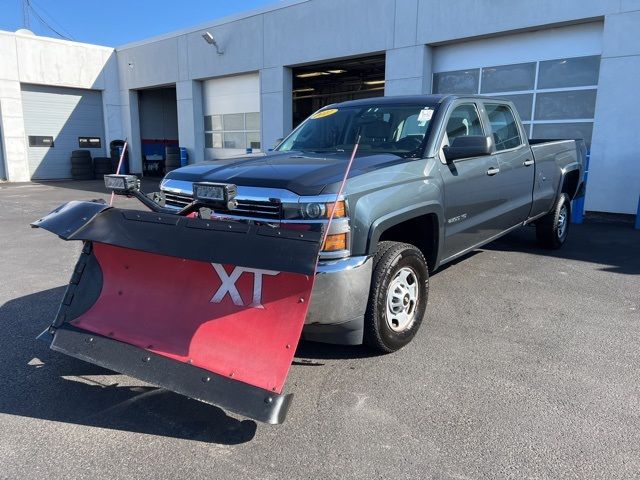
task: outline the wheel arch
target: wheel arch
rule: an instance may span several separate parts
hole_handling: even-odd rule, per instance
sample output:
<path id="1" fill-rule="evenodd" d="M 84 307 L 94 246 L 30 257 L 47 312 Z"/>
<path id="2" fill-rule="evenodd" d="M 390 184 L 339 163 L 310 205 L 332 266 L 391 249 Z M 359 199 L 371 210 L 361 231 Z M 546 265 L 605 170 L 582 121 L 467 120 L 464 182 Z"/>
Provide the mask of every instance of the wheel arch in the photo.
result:
<path id="1" fill-rule="evenodd" d="M 380 241 L 395 241 L 413 244 L 421 250 L 427 262 L 430 272 L 438 266 L 440 258 L 439 252 L 443 241 L 443 214 L 441 206 L 435 202 L 419 205 L 415 205 L 399 211 L 389 213 L 373 222 L 370 229 L 366 251 L 370 254 L 374 254 Z"/>

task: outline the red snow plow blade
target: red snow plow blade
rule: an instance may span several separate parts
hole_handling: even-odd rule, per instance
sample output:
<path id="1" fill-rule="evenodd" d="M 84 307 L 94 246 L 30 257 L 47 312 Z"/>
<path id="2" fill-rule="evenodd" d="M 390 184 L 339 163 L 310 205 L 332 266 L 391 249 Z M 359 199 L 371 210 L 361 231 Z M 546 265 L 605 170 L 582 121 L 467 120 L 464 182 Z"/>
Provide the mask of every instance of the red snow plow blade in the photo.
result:
<path id="1" fill-rule="evenodd" d="M 70 202 L 33 224 L 57 234 L 65 240 L 83 240 L 85 245 L 56 318 L 49 330 L 54 336 L 50 348 L 268 423 L 281 423 L 285 417 L 291 396 L 281 394 L 301 333 L 310 299 L 321 236 L 320 232 L 287 231 L 279 228 L 191 218 L 163 213 L 116 209 L 97 202 Z"/>

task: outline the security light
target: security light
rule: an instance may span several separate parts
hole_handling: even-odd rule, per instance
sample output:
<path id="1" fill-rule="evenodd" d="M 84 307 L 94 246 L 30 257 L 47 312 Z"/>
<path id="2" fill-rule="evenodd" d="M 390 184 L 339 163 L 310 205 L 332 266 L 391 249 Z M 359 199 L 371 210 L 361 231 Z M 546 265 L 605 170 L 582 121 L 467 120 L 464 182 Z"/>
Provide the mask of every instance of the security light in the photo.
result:
<path id="1" fill-rule="evenodd" d="M 210 32 L 207 31 L 202 34 L 203 39 L 209 44 L 214 46 L 216 48 L 216 52 L 220 55 L 224 53 L 219 47 L 218 43 Z"/>

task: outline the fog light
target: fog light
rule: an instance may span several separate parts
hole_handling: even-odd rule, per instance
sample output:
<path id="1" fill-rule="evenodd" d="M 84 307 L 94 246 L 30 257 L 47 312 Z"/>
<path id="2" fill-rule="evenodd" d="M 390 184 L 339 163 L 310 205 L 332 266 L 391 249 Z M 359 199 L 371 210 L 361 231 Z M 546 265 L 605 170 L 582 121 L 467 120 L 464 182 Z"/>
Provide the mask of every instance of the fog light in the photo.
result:
<path id="1" fill-rule="evenodd" d="M 223 207 L 229 209 L 236 209 L 237 203 L 235 198 L 237 194 L 237 186 L 232 184 L 227 184 L 207 182 L 193 183 L 193 193 L 194 199 L 206 204 L 218 207 Z"/>
<path id="2" fill-rule="evenodd" d="M 131 192 L 138 191 L 140 187 L 140 180 L 134 175 L 127 175 L 109 174 L 104 176 L 104 182 L 106 188 L 113 191 L 117 193 L 127 193 Z"/>
<path id="3" fill-rule="evenodd" d="M 323 252 L 332 252 L 339 251 L 347 249 L 347 233 L 336 234 L 328 235 L 322 249 Z"/>

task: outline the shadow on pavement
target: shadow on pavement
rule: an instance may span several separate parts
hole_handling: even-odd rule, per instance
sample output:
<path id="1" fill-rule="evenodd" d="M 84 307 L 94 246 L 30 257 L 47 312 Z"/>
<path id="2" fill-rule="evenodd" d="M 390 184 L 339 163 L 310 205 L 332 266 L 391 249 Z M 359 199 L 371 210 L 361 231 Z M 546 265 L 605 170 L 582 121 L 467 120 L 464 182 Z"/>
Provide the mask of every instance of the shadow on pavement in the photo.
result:
<path id="1" fill-rule="evenodd" d="M 59 287 L 8 301 L 0 307 L 0 324 L 5 332 L 0 338 L 0 384 L 4 384 L 0 398 L 0 413 L 22 416 L 96 427 L 231 445 L 249 442 L 255 435 L 257 424 L 251 420 L 240 420 L 227 416 L 223 410 L 159 388 L 136 385 L 136 381 L 127 382 L 128 378 L 97 366 L 51 351 L 45 343 L 36 340 L 36 336 L 48 326 L 64 293 L 65 287 Z M 127 385 L 117 384 L 124 381 Z"/>
<path id="2" fill-rule="evenodd" d="M 536 242 L 535 229 L 531 227 L 520 228 L 482 248 L 485 250 L 524 252 L 551 257 L 592 263 L 600 266 L 600 270 L 619 274 L 634 275 L 640 274 L 640 231 L 634 230 L 632 226 L 620 223 L 611 223 L 590 222 L 581 224 L 572 224 L 566 243 L 560 250 L 548 250 L 538 247 Z"/>

